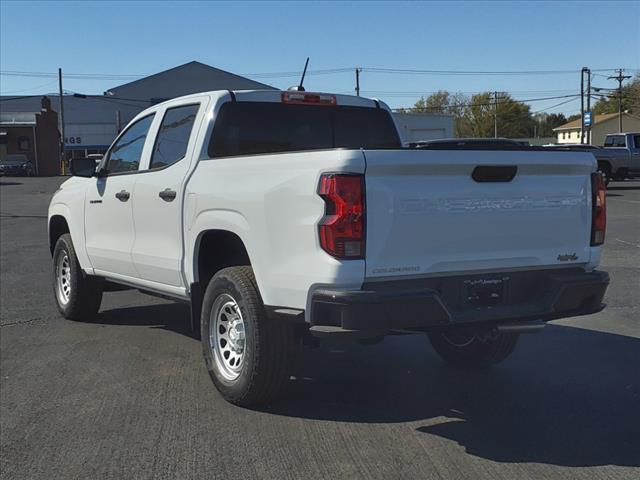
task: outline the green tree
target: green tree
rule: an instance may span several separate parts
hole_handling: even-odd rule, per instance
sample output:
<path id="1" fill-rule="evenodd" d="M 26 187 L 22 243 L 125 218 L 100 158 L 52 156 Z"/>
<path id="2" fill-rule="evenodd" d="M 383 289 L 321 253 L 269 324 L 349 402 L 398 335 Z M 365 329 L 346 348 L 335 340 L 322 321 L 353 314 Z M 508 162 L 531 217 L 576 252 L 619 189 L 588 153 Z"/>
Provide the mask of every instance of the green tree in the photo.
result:
<path id="1" fill-rule="evenodd" d="M 460 137 L 494 137 L 494 115 L 496 108 L 493 92 L 485 92 L 474 95 L 470 98 L 461 93 L 452 93 L 445 91 L 439 91 L 426 97 L 421 97 L 410 111 L 422 113 L 450 114 L 454 116 L 455 124 L 455 136 Z M 507 92 L 499 92 L 497 105 L 498 127 L 498 135 L 502 137 L 515 138 L 524 138 L 533 136 L 535 123 L 530 111 L 529 106 L 515 100 Z"/>
<path id="2" fill-rule="evenodd" d="M 454 126 L 455 134 L 458 138 L 466 129 L 465 113 L 468 105 L 469 99 L 463 93 L 452 93 L 442 90 L 425 97 L 421 97 L 410 111 L 418 113 L 447 114 L 454 116 Z"/>
<path id="3" fill-rule="evenodd" d="M 537 137 L 550 137 L 555 136 L 553 129 L 567 122 L 567 118 L 561 113 L 558 114 L 554 113 L 540 113 L 533 116 L 536 126 L 536 131 L 535 133 Z"/>
<path id="4" fill-rule="evenodd" d="M 497 132 L 499 137 L 514 138 L 525 138 L 533 136 L 535 122 L 532 116 L 529 105 L 514 100 L 507 92 L 498 92 L 496 101 L 493 92 L 484 92 L 472 96 L 470 104 L 467 109 L 465 125 L 470 135 L 474 137 L 493 137 L 495 130 L 495 119 L 497 114 Z"/>

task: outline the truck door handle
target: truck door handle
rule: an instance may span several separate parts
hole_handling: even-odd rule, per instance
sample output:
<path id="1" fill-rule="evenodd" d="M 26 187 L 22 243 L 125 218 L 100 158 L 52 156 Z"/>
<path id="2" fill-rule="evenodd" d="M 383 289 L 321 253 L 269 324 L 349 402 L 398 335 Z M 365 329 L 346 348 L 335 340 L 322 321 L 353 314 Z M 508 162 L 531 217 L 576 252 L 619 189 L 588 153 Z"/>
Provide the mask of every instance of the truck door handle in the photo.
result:
<path id="1" fill-rule="evenodd" d="M 125 190 L 121 190 L 121 191 L 116 193 L 115 196 L 115 197 L 121 201 L 126 202 L 130 197 L 130 193 Z"/>
<path id="2" fill-rule="evenodd" d="M 159 192 L 159 197 L 168 202 L 173 201 L 176 197 L 176 191 L 169 189 L 171 188 L 166 188 L 166 189 Z"/>

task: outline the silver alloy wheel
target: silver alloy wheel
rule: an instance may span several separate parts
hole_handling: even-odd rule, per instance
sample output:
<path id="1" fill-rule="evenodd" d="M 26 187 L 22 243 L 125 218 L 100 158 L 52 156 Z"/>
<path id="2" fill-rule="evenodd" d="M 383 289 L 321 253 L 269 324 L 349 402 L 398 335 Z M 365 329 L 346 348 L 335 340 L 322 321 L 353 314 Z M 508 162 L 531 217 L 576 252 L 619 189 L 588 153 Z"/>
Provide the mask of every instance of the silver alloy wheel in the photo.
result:
<path id="1" fill-rule="evenodd" d="M 244 323 L 240 309 L 234 298 L 230 295 L 225 293 L 218 296 L 213 304 L 209 324 L 209 334 L 211 353 L 218 369 L 225 379 L 233 382 L 240 374 L 243 364 L 245 349 L 245 334 Z"/>
<path id="2" fill-rule="evenodd" d="M 58 300 L 61 305 L 66 305 L 69 301 L 71 293 L 71 275 L 69 258 L 67 252 L 63 251 L 57 257 L 55 269 L 56 281 L 56 291 Z"/>

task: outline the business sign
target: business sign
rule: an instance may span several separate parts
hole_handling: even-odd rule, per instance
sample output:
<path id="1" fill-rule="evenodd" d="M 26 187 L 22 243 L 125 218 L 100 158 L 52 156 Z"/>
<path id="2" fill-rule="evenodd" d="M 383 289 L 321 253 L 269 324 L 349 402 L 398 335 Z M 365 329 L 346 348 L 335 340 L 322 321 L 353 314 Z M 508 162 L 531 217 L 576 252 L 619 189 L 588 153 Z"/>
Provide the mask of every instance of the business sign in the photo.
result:
<path id="1" fill-rule="evenodd" d="M 82 124 L 66 123 L 65 128 L 65 148 L 70 149 L 97 148 L 105 148 L 111 144 L 117 135 L 117 130 L 115 125 L 107 124 Z"/>
<path id="2" fill-rule="evenodd" d="M 586 128 L 587 127 L 592 125 L 592 112 L 585 112 L 583 118 L 583 124 Z"/>

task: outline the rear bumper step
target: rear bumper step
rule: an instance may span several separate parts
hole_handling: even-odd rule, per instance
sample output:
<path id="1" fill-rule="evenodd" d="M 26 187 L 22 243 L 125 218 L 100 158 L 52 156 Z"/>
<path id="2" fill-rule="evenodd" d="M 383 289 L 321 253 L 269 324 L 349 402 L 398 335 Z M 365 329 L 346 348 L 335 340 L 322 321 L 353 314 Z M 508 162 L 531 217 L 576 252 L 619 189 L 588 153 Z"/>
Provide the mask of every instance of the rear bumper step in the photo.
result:
<path id="1" fill-rule="evenodd" d="M 608 273 L 599 271 L 587 272 L 575 269 L 476 275 L 394 282 L 378 282 L 363 286 L 363 290 L 349 291 L 325 289 L 314 292 L 311 302 L 310 331 L 313 335 L 321 337 L 332 336 L 367 338 L 383 335 L 393 330 L 436 331 L 469 326 L 496 328 L 500 331 L 531 333 L 539 330 L 548 320 L 596 313 L 604 308 L 602 301 L 609 282 Z M 501 278 L 504 284 L 500 303 L 487 306 L 469 305 L 465 298 L 468 281 L 492 279 Z"/>

